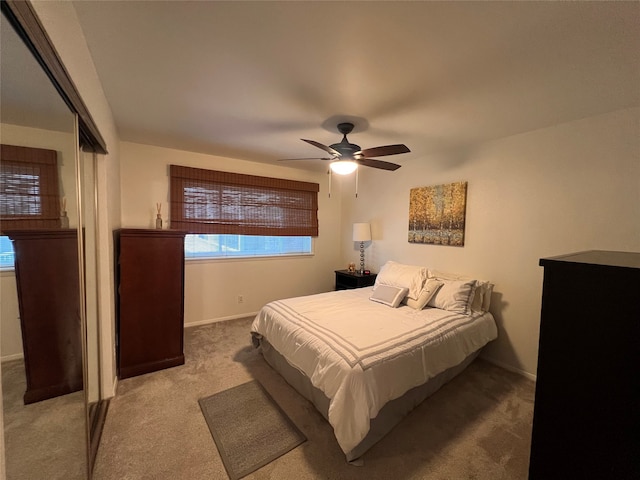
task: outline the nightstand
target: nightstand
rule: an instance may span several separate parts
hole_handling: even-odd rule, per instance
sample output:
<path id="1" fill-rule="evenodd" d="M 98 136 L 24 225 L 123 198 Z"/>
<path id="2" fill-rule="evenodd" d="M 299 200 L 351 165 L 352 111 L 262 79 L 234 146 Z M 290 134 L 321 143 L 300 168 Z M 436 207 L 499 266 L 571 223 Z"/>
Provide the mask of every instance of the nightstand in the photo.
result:
<path id="1" fill-rule="evenodd" d="M 363 275 L 359 273 L 354 273 L 347 270 L 335 270 L 335 290 L 340 290 L 360 288 L 374 285 L 377 275 L 376 274 Z"/>

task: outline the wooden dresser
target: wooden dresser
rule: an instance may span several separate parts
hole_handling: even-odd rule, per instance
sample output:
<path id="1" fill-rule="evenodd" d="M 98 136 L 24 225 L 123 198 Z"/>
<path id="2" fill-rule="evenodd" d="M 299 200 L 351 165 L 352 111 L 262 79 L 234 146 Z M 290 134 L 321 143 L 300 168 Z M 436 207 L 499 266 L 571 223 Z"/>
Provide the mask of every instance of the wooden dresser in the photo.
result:
<path id="1" fill-rule="evenodd" d="M 184 232 L 168 230 L 121 229 L 114 232 L 116 268 L 117 354 L 118 374 L 121 379 L 184 364 L 183 339 L 184 317 Z"/>
<path id="2" fill-rule="evenodd" d="M 640 253 L 601 251 L 588 251 L 539 260 L 544 272 L 538 363 L 529 476 L 530 480 L 578 479 L 619 480 L 640 479 Z"/>
<path id="3" fill-rule="evenodd" d="M 83 389 L 83 368 L 77 233 L 76 229 L 52 229 L 48 230 L 27 230 L 5 232 L 12 241 L 15 254 L 15 269 L 26 376 L 26 389 L 23 403 L 28 404 L 77 391 Z"/>

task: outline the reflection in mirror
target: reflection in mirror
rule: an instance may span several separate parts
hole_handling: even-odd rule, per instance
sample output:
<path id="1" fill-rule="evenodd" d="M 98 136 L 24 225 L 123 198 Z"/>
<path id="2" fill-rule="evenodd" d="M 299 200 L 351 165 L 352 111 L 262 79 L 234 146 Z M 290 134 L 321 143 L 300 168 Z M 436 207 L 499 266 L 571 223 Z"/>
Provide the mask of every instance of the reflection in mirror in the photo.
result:
<path id="1" fill-rule="evenodd" d="M 76 117 L 71 113 L 34 58 L 3 15 L 1 29 L 1 102 L 0 123 L 2 144 L 15 147 L 4 149 L 0 173 L 1 211 L 3 217 L 30 217 L 41 208 L 40 168 L 37 162 L 30 172 L 7 167 L 15 162 L 5 160 L 4 153 L 10 156 L 33 155 L 38 158 L 46 152 L 53 156 L 58 186 L 54 184 L 55 212 L 49 223 L 25 233 L 34 224 L 2 222 L 2 234 L 12 238 L 12 246 L 2 237 L 2 247 L 15 246 L 15 268 L 6 268 L 0 273 L 2 302 L 0 348 L 2 379 L 2 396 L 6 473 L 9 479 L 61 478 L 78 479 L 87 477 L 85 394 L 83 390 L 82 366 L 83 362 L 77 231 L 81 225 L 79 218 L 77 180 L 78 144 Z M 16 209 L 14 199 L 23 200 L 31 197 L 33 207 Z M 11 252 L 3 252 L 2 258 L 12 266 Z M 25 179 L 32 182 L 26 188 L 23 183 Z"/>
<path id="2" fill-rule="evenodd" d="M 105 413 L 102 403 L 100 368 L 99 362 L 100 354 L 98 290 L 97 253 L 97 217 L 96 180 L 96 155 L 91 152 L 82 152 L 80 156 L 80 170 L 82 201 L 82 224 L 85 273 L 84 277 L 85 287 L 86 345 L 87 352 L 86 359 L 86 377 L 85 390 L 88 408 L 88 422 L 91 454 L 90 459 L 94 460 Z"/>

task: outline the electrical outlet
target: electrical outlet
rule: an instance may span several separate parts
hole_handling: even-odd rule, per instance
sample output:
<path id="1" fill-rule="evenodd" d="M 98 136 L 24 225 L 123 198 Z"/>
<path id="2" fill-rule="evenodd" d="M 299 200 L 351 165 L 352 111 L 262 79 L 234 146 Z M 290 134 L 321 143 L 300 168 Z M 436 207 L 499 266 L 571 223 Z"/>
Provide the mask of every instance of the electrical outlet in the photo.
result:
<path id="1" fill-rule="evenodd" d="M 238 294 L 237 299 L 238 304 L 240 304 L 244 303 L 244 299 L 243 295 L 239 295 Z"/>

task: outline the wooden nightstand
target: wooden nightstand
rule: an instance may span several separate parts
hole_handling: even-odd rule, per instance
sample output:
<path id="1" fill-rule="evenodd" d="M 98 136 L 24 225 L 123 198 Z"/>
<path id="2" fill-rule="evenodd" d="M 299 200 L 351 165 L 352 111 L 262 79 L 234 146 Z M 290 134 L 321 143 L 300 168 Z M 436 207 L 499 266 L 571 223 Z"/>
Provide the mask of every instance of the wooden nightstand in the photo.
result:
<path id="1" fill-rule="evenodd" d="M 363 275 L 359 273 L 353 273 L 346 270 L 336 270 L 335 273 L 336 276 L 335 281 L 335 290 L 339 290 L 360 288 L 374 285 L 377 275 L 375 274 Z"/>

